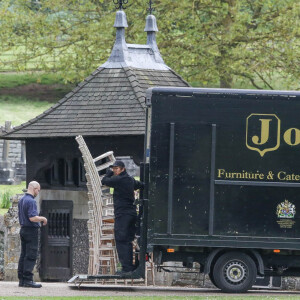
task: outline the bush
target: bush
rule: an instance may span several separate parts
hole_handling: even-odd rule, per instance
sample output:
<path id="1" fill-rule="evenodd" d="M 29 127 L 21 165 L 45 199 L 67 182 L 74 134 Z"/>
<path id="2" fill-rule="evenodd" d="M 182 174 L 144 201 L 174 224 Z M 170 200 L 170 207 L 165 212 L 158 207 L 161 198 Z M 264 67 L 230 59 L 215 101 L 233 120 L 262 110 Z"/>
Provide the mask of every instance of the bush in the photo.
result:
<path id="1" fill-rule="evenodd" d="M 8 191 L 4 191 L 4 192 L 0 194 L 0 208 L 7 209 L 9 209 L 11 205 L 10 198 L 12 197 L 12 193 Z"/>

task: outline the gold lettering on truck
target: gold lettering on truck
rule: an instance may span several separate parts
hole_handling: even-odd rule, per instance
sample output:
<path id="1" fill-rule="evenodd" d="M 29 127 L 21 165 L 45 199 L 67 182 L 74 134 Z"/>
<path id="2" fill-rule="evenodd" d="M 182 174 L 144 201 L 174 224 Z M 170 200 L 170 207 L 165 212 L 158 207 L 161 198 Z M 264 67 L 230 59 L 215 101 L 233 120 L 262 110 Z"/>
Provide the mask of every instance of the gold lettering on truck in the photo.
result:
<path id="1" fill-rule="evenodd" d="M 273 151 L 279 148 L 280 144 L 280 130 L 281 122 L 279 118 L 274 114 L 260 114 L 254 113 L 247 117 L 246 126 L 246 146 L 251 150 L 258 151 L 262 158 L 266 152 Z"/>
<path id="2" fill-rule="evenodd" d="M 256 135 L 252 137 L 252 142 L 256 145 L 262 145 L 266 143 L 268 141 L 269 137 L 269 133 L 270 121 L 271 123 L 272 119 L 259 119 L 259 120 L 261 123 L 261 132 L 260 137 L 256 136 Z"/>
<path id="3" fill-rule="evenodd" d="M 300 144 L 300 130 L 296 128 L 290 128 L 285 132 L 283 136 L 286 143 L 291 146 L 295 146 L 299 144 Z M 294 136 L 294 139 L 291 138 Z"/>

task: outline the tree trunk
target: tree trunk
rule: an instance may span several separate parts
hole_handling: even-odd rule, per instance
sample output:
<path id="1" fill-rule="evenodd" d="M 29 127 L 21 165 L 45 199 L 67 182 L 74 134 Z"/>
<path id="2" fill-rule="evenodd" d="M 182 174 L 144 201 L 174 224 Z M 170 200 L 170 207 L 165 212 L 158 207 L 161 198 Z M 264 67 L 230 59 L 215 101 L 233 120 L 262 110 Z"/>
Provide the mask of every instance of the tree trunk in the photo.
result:
<path id="1" fill-rule="evenodd" d="M 228 40 L 224 41 L 222 41 L 220 46 L 219 49 L 221 55 L 220 62 L 220 69 L 219 67 L 220 73 L 220 88 L 231 88 L 232 86 L 233 79 L 230 70 L 230 66 L 227 65 L 227 57 L 230 56 L 230 50 L 228 42 Z M 224 0 L 223 2 L 227 3 L 228 5 L 228 9 L 227 14 L 223 20 L 223 26 L 224 30 L 223 35 L 227 36 L 227 33 L 231 31 L 232 24 L 234 23 L 234 19 L 236 14 L 236 0 Z M 221 41 L 223 38 L 222 36 Z"/>

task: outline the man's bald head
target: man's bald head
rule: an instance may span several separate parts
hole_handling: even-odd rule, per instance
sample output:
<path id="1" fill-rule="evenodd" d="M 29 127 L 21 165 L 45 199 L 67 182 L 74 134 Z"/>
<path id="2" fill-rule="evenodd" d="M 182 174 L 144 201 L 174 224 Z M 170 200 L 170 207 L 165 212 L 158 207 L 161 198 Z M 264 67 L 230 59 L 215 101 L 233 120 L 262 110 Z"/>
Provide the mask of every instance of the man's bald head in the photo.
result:
<path id="1" fill-rule="evenodd" d="M 32 181 L 28 184 L 28 188 L 31 187 L 36 188 L 40 187 L 40 184 L 36 181 Z"/>
<path id="2" fill-rule="evenodd" d="M 27 193 L 28 193 L 34 196 L 35 197 L 39 194 L 40 188 L 40 184 L 36 181 L 31 181 L 28 185 L 28 189 Z"/>

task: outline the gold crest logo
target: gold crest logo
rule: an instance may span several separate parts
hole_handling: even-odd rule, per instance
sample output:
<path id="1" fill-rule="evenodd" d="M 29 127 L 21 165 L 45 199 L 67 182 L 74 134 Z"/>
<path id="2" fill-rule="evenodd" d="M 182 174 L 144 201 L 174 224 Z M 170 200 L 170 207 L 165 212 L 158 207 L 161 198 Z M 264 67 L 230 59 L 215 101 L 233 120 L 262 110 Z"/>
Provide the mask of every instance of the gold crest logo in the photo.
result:
<path id="1" fill-rule="evenodd" d="M 296 214 L 296 209 L 294 204 L 293 204 L 287 200 L 285 200 L 285 201 L 277 205 L 276 213 L 278 218 L 294 218 L 295 214 Z"/>
<path id="2" fill-rule="evenodd" d="M 279 148 L 280 144 L 280 129 L 281 123 L 279 118 L 274 114 L 258 114 L 254 113 L 247 117 L 246 126 L 246 146 L 251 150 L 258 151 L 262 158 L 266 152 L 273 151 Z"/>

